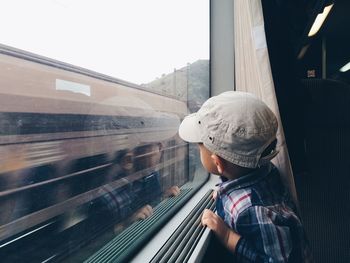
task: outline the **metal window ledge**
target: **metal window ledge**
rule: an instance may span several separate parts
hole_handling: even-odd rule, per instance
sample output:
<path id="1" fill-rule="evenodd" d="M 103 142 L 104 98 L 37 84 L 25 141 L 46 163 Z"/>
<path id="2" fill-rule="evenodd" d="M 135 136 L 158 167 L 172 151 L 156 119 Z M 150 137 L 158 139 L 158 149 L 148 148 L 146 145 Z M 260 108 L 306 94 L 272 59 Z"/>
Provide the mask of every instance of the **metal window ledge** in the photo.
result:
<path id="1" fill-rule="evenodd" d="M 131 261 L 136 263 L 143 262 L 150 262 L 155 259 L 157 254 L 176 231 L 187 217 L 193 212 L 194 208 L 198 205 L 208 192 L 210 190 L 212 190 L 219 181 L 218 177 L 212 175 L 208 181 L 186 204 L 176 215 L 172 217 L 169 221 L 139 252 Z M 201 237 L 195 241 L 196 245 L 191 248 L 191 253 L 185 256 L 186 262 L 200 262 L 204 254 L 210 239 L 210 232 L 208 229 L 204 229 L 204 231 L 201 231 Z M 197 230 L 193 238 L 195 238 L 199 231 Z M 176 259 L 172 262 L 176 262 L 177 257 L 173 257 Z"/>

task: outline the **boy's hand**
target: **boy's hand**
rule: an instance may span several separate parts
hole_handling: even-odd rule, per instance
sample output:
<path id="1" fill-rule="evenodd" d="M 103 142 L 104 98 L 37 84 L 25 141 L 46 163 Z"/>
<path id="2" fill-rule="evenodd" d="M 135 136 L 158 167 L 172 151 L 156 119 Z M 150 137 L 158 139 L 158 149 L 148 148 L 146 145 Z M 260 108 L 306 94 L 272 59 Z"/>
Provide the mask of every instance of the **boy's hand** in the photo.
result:
<path id="1" fill-rule="evenodd" d="M 226 225 L 226 224 L 220 217 L 210 210 L 209 209 L 205 209 L 202 216 L 201 221 L 203 226 L 206 226 L 212 230 L 223 244 L 231 251 L 234 252 L 237 243 L 240 238 L 240 236 Z"/>
<path id="2" fill-rule="evenodd" d="M 213 190 L 212 197 L 212 199 L 216 200 L 217 198 L 217 191 L 215 190 Z"/>
<path id="3" fill-rule="evenodd" d="M 225 241 L 228 239 L 229 232 L 230 230 L 222 219 L 216 214 L 210 210 L 209 209 L 205 209 L 202 216 L 201 221 L 203 226 L 207 226 L 209 228 L 214 231 L 214 233 L 218 236 L 220 240 Z"/>
<path id="4" fill-rule="evenodd" d="M 164 197 L 177 196 L 180 192 L 180 188 L 177 186 L 173 186 L 171 187 L 165 191 L 164 196 Z"/>
<path id="5" fill-rule="evenodd" d="M 140 220 L 143 220 L 151 216 L 153 212 L 153 208 L 150 205 L 146 205 L 136 211 L 132 216 L 131 219 L 132 222 Z"/>

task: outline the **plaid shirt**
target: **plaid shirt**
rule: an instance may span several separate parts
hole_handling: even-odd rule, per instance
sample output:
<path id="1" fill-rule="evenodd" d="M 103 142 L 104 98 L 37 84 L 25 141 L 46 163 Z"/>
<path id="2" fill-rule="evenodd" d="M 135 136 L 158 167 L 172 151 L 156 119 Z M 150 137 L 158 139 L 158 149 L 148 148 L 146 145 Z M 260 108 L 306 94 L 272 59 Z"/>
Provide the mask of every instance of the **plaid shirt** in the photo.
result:
<path id="1" fill-rule="evenodd" d="M 128 184 L 120 188 L 114 189 L 108 184 L 101 187 L 99 191 L 101 197 L 94 201 L 91 205 L 93 212 L 101 215 L 105 218 L 118 222 L 123 220 L 138 209 L 147 204 L 154 206 L 160 201 L 161 194 L 160 177 L 159 172 L 155 171 L 150 174 L 134 182 Z"/>
<path id="2" fill-rule="evenodd" d="M 103 195 L 99 199 L 98 205 L 98 209 L 104 211 L 110 215 L 112 219 L 119 221 L 123 220 L 131 214 L 133 210 L 133 202 L 136 198 L 136 197 L 132 190 L 130 184 L 118 189 L 114 189 L 109 185 L 105 185 L 99 190 Z"/>
<path id="3" fill-rule="evenodd" d="M 234 180 L 225 181 L 219 185 L 217 203 L 217 211 L 219 215 L 232 229 L 238 233 L 241 237 L 236 246 L 235 255 L 237 262 L 312 262 L 311 255 L 304 231 L 300 220 L 296 214 L 296 208 L 291 199 L 288 193 L 281 183 L 279 173 L 276 167 L 275 168 L 271 162 L 247 175 Z"/>

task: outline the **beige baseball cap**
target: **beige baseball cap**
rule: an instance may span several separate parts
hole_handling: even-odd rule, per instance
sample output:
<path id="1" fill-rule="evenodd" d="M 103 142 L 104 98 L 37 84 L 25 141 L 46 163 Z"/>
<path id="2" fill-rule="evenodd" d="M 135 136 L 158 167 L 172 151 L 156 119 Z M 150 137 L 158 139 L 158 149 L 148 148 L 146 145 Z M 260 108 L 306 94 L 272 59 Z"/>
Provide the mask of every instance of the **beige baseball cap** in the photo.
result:
<path id="1" fill-rule="evenodd" d="M 215 154 L 230 162 L 243 167 L 251 168 L 255 168 L 268 162 L 277 155 L 278 151 L 274 150 L 266 156 L 260 157 L 264 151 L 270 144 L 276 140 L 276 136 L 278 125 L 277 118 L 265 103 L 252 94 L 244 92 L 234 91 L 228 91 L 212 97 L 205 102 L 197 112 L 189 115 L 181 122 L 179 129 L 179 135 L 184 141 L 195 143 L 203 143 L 206 148 Z"/>

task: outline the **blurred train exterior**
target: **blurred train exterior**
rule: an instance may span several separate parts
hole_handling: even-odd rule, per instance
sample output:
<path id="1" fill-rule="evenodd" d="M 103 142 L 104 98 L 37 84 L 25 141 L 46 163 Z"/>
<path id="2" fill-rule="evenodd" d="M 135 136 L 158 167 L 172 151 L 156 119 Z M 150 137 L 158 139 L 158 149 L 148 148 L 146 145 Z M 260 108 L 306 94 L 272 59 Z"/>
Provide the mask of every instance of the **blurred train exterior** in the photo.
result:
<path id="1" fill-rule="evenodd" d="M 14 259 L 11 254 L 16 238 L 32 231 L 39 232 L 44 228 L 46 237 L 57 232 L 57 221 L 65 221 L 68 217 L 71 222 L 60 223 L 61 231 L 85 220 L 88 216 L 81 207 L 101 196 L 101 190 L 105 184 L 116 189 L 143 177 L 153 170 L 159 170 L 160 174 L 162 189 L 175 185 L 180 186 L 189 181 L 187 147 L 176 135 L 179 122 L 187 113 L 186 102 L 170 97 L 150 92 L 136 85 L 115 79 L 111 80 L 92 72 L 54 61 L 36 56 L 7 47 L 2 49 L 0 56 L 0 182 L 0 247 L 6 251 L 8 260 Z M 117 165 L 116 156 L 122 151 L 133 151 L 140 147 L 154 144 L 161 145 L 162 160 L 153 166 L 139 168 L 125 179 L 113 176 Z M 139 161 L 142 156 L 134 156 L 134 162 Z M 142 153 L 152 156 L 152 152 Z"/>

